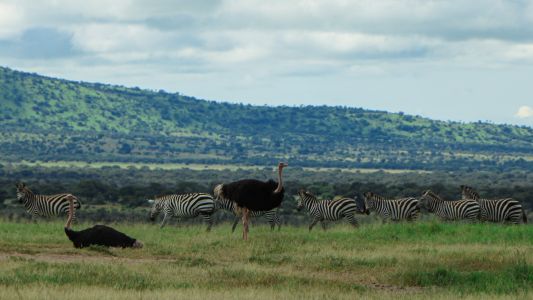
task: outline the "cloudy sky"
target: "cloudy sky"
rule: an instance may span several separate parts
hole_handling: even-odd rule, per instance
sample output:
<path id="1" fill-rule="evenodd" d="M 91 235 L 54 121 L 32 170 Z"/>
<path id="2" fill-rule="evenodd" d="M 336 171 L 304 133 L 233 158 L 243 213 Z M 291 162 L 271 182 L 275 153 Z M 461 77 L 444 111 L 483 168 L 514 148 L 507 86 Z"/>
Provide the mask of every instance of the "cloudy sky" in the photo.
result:
<path id="1" fill-rule="evenodd" d="M 469 121 L 486 120 L 497 123 L 533 125 L 533 0 L 472 0 L 468 1 L 384 0 L 266 1 L 262 0 L 154 1 L 117 0 L 109 1 L 18 1 L 0 0 L 0 65 L 67 79 L 109 83 L 175 92 L 211 100 L 276 105 L 324 104 L 352 106 L 422 115 L 436 119 Z"/>

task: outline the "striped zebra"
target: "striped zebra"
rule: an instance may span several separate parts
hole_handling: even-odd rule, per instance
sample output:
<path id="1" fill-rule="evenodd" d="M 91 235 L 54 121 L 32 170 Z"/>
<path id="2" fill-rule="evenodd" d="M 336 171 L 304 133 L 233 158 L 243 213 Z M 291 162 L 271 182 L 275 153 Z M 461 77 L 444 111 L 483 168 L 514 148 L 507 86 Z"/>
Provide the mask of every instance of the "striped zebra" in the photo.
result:
<path id="1" fill-rule="evenodd" d="M 477 220 L 480 212 L 480 205 L 475 201 L 470 199 L 466 199 L 454 201 L 446 201 L 441 198 L 430 190 L 423 192 L 421 204 L 427 208 L 429 212 L 432 212 L 442 219 L 449 221 L 466 219 L 472 221 Z"/>
<path id="2" fill-rule="evenodd" d="M 389 219 L 393 221 L 398 221 L 405 220 L 412 221 L 417 219 L 420 211 L 418 199 L 412 197 L 397 199 L 387 199 L 371 192 L 366 192 L 364 195 L 364 200 L 367 213 L 371 210 L 374 211 L 384 219 Z"/>
<path id="3" fill-rule="evenodd" d="M 76 197 L 71 194 L 41 195 L 34 194 L 26 185 L 27 184 L 21 182 L 16 184 L 17 194 L 17 199 L 25 208 L 28 213 L 32 214 L 32 218 L 36 218 L 38 216 L 48 217 L 53 216 L 57 216 L 64 213 L 68 216 L 70 211 L 69 204 L 69 200 L 72 199 L 74 203 L 73 220 L 74 216 L 75 210 L 81 208 L 81 203 Z"/>
<path id="4" fill-rule="evenodd" d="M 200 216 L 208 223 L 207 231 L 210 231 L 212 226 L 212 220 L 211 216 L 215 211 L 215 203 L 213 198 L 211 195 L 204 193 L 190 193 L 186 194 L 176 194 L 161 196 L 148 200 L 148 201 L 152 206 L 150 213 L 150 220 L 154 221 L 158 214 L 163 210 L 164 216 L 160 228 L 164 227 L 168 219 L 174 216 L 178 218 L 192 218 Z"/>
<path id="5" fill-rule="evenodd" d="M 280 230 L 281 222 L 278 213 L 278 208 L 268 211 L 250 211 L 250 217 L 263 217 L 267 220 L 271 227 L 271 230 L 274 230 L 276 225 L 278 226 L 278 230 Z M 224 198 L 217 198 L 215 201 L 215 209 L 222 209 L 230 212 L 235 216 L 234 222 L 232 226 L 232 232 L 234 232 L 237 225 L 240 219 L 237 215 L 234 208 L 234 202 Z"/>
<path id="6" fill-rule="evenodd" d="M 511 198 L 499 199 L 482 199 L 476 191 L 472 187 L 464 185 L 460 185 L 463 199 L 471 199 L 477 201 L 480 206 L 480 220 L 484 221 L 509 223 L 516 224 L 520 224 L 520 219 L 522 216 L 522 222 L 527 224 L 527 216 L 522 205 L 518 201 Z"/>
<path id="7" fill-rule="evenodd" d="M 344 218 L 354 227 L 358 227 L 358 223 L 355 217 L 355 213 L 364 213 L 364 211 L 358 208 L 355 200 L 350 198 L 344 198 L 336 200 L 318 200 L 314 195 L 309 192 L 301 189 L 298 193 L 299 197 L 297 209 L 300 210 L 304 207 L 308 210 L 310 215 L 313 219 L 309 226 L 309 230 L 310 232 L 319 220 L 324 231 L 326 227 L 325 221 L 335 221 Z"/>

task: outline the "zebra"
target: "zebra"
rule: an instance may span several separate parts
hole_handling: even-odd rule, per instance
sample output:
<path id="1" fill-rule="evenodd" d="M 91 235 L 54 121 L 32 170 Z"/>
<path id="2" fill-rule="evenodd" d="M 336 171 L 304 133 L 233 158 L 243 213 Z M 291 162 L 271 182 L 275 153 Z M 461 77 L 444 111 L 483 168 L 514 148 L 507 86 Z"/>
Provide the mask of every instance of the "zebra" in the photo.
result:
<path id="1" fill-rule="evenodd" d="M 190 218 L 200 216 L 208 223 L 207 231 L 210 231 L 212 226 L 212 220 L 211 216 L 215 211 L 215 203 L 213 198 L 211 195 L 204 193 L 190 193 L 186 194 L 175 194 L 155 197 L 155 199 L 149 199 L 148 201 L 152 206 L 149 217 L 151 221 L 154 221 L 158 214 L 163 210 L 164 216 L 160 226 L 162 229 L 170 217 L 175 216 L 179 218 Z"/>
<path id="2" fill-rule="evenodd" d="M 385 219 L 390 219 L 393 221 L 398 221 L 405 220 L 412 221 L 418 218 L 420 210 L 418 199 L 412 197 L 397 199 L 387 199 L 371 192 L 366 192 L 364 195 L 364 201 L 367 214 L 371 210 L 372 210 Z"/>
<path id="3" fill-rule="evenodd" d="M 477 220 L 479 216 L 480 212 L 480 205 L 475 201 L 470 199 L 466 199 L 454 201 L 446 201 L 442 199 L 437 195 L 430 190 L 428 190 L 422 194 L 421 204 L 427 208 L 429 212 L 433 212 L 443 220 L 457 220 L 466 219 L 472 221 Z"/>
<path id="4" fill-rule="evenodd" d="M 279 231 L 281 226 L 281 221 L 278 214 L 278 208 L 272 210 L 266 211 L 250 211 L 250 217 L 259 217 L 263 216 L 267 220 L 271 227 L 271 230 L 274 230 L 277 224 Z M 230 212 L 236 217 L 232 226 L 232 232 L 234 232 L 237 225 L 240 219 L 235 212 L 234 206 L 235 204 L 231 201 L 227 199 L 223 198 L 216 198 L 215 201 L 215 209 L 222 209 Z"/>
<path id="5" fill-rule="evenodd" d="M 308 210 L 313 219 L 309 226 L 309 230 L 310 232 L 319 220 L 324 231 L 326 227 L 325 221 L 335 221 L 344 218 L 354 227 L 358 227 L 358 223 L 355 217 L 355 213 L 364 213 L 364 211 L 358 208 L 355 200 L 350 198 L 344 198 L 336 200 L 327 200 L 319 201 L 314 195 L 309 192 L 301 189 L 298 193 L 299 197 L 297 209 L 300 210 L 304 207 Z"/>
<path id="6" fill-rule="evenodd" d="M 35 194 L 22 182 L 16 184 L 17 193 L 17 199 L 25 208 L 28 213 L 32 214 L 32 219 L 42 216 L 44 217 L 57 216 L 63 213 L 69 215 L 70 209 L 69 204 L 69 200 L 72 199 L 74 203 L 74 208 L 72 213 L 73 219 L 75 218 L 74 214 L 76 209 L 81 208 L 81 202 L 76 197 L 71 194 L 41 195 Z"/>
<path id="7" fill-rule="evenodd" d="M 480 206 L 480 220 L 484 221 L 509 223 L 516 224 L 520 224 L 520 217 L 522 217 L 522 222 L 527 224 L 527 216 L 522 205 L 518 201 L 511 198 L 497 199 L 482 199 L 476 191 L 471 186 L 461 185 L 462 199 L 471 199 L 477 201 Z"/>

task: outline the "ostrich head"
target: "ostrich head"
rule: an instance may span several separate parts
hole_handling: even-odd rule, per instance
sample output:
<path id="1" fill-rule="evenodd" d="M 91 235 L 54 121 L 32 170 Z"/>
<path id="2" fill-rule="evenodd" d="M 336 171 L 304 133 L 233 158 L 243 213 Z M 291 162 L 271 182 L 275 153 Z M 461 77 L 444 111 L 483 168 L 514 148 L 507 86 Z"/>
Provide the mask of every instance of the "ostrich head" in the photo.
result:
<path id="1" fill-rule="evenodd" d="M 143 248 L 144 244 L 140 241 L 139 240 L 135 240 L 135 241 L 132 246 L 132 248 Z"/>

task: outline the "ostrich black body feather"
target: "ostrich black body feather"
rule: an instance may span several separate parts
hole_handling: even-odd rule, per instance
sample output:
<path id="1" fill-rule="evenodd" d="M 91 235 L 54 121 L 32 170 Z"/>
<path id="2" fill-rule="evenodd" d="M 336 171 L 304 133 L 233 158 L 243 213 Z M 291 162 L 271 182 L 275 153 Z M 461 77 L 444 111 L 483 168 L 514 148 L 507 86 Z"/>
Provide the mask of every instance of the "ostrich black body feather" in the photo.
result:
<path id="1" fill-rule="evenodd" d="M 69 239 L 73 243 L 76 248 L 81 248 L 93 245 L 98 245 L 110 247 L 120 247 L 124 248 L 129 247 L 136 247 L 136 239 L 130 237 L 125 234 L 105 225 L 94 225 L 96 226 L 79 231 L 75 231 L 66 227 L 65 232 Z"/>
<path id="2" fill-rule="evenodd" d="M 278 193 L 274 193 L 277 187 L 278 183 L 273 180 L 270 180 L 265 182 L 252 179 L 245 179 L 222 185 L 222 193 L 223 197 L 236 203 L 239 207 L 248 209 L 252 211 L 267 211 L 279 207 L 284 197 L 284 188 Z"/>

